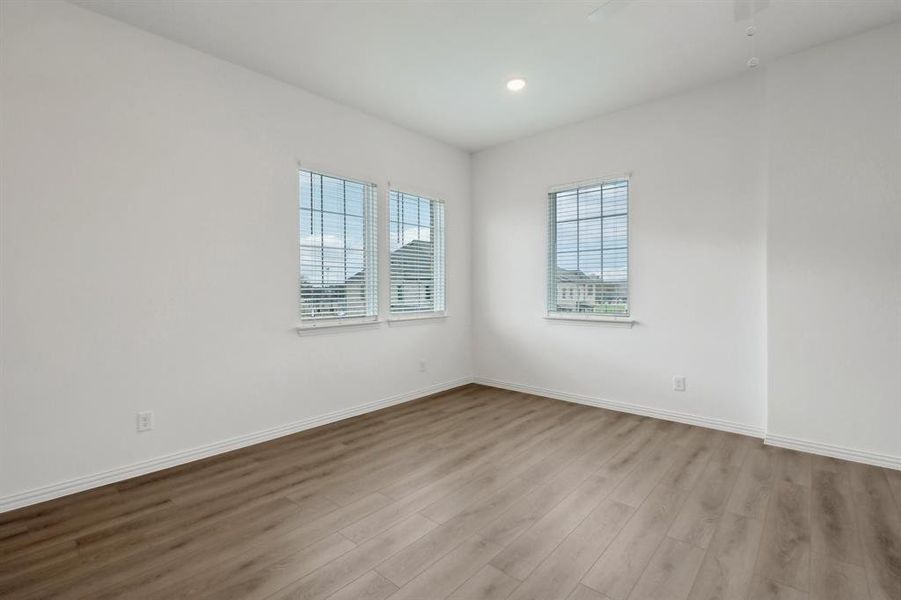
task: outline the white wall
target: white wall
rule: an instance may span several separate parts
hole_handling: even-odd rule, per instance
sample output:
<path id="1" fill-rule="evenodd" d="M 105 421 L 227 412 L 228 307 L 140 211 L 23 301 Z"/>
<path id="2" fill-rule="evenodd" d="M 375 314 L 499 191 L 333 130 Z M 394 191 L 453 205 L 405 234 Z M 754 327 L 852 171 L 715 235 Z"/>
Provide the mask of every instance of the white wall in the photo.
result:
<path id="1" fill-rule="evenodd" d="M 467 154 L 235 66 L 64 3 L 3 1 L 2 6 L 2 143 L 2 403 L 0 417 L 0 497 L 217 442 L 385 398 L 426 391 L 470 377 L 470 180 Z M 299 337 L 295 332 L 297 305 L 297 160 L 339 173 L 376 180 L 383 196 L 388 179 L 440 194 L 447 204 L 448 320 Z M 135 412 L 155 410 L 156 430 L 136 434 Z M 427 360 L 428 372 L 418 373 L 418 359 Z"/>
<path id="2" fill-rule="evenodd" d="M 475 322 L 476 373 L 482 379 L 720 420 L 759 433 L 765 424 L 765 208 L 760 150 L 760 104 L 763 91 L 758 78 L 746 77 L 663 101 L 645 105 L 477 153 L 474 160 Z M 635 328 L 545 320 L 547 191 L 548 187 L 619 172 L 631 172 L 632 314 L 638 322 Z M 687 392 L 672 392 L 672 376 L 687 376 Z"/>
<path id="3" fill-rule="evenodd" d="M 777 60 L 744 77 L 490 149 L 474 157 L 474 332 L 478 378 L 575 399 L 610 401 L 641 412 L 698 416 L 716 426 L 735 424 L 766 433 L 769 442 L 901 468 L 901 106 L 901 23 Z M 634 329 L 544 320 L 546 191 L 549 186 L 632 170 L 632 310 L 639 323 Z M 671 392 L 671 376 L 687 375 L 688 392 Z"/>
<path id="4" fill-rule="evenodd" d="M 769 189 L 768 319 L 769 341 L 769 436 L 787 437 L 892 456 L 901 464 L 901 23 L 781 60 L 769 70 L 768 101 L 770 182 Z"/>

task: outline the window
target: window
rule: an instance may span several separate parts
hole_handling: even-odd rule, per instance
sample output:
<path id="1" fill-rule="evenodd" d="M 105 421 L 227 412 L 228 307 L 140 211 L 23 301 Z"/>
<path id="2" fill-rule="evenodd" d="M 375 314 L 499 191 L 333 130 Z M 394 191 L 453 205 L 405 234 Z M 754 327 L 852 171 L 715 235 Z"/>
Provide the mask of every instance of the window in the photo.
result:
<path id="1" fill-rule="evenodd" d="M 417 313 L 442 313 L 445 308 L 445 257 L 444 234 L 444 204 L 440 201 L 392 190 L 389 195 L 390 275 L 390 312 L 394 315 Z"/>
<path id="2" fill-rule="evenodd" d="M 300 252 L 300 317 L 303 324 L 313 326 L 319 321 L 334 320 L 374 320 L 378 313 L 377 288 L 376 203 L 376 185 L 349 180 L 301 170 L 299 174 Z"/>
<path id="3" fill-rule="evenodd" d="M 605 316 L 624 317 L 629 315 L 628 205 L 629 179 L 618 179 L 579 187 L 572 186 L 549 193 L 549 246 L 548 313 L 556 315 L 577 313 L 581 316 Z"/>

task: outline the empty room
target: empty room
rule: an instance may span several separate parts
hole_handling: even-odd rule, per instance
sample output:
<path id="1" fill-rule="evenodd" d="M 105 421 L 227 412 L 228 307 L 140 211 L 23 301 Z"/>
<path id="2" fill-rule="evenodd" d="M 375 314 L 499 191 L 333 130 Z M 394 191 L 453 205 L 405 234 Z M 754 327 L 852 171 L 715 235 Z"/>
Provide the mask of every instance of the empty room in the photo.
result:
<path id="1" fill-rule="evenodd" d="M 530 600 L 901 600 L 901 0 L 0 0 L 0 599 Z"/>

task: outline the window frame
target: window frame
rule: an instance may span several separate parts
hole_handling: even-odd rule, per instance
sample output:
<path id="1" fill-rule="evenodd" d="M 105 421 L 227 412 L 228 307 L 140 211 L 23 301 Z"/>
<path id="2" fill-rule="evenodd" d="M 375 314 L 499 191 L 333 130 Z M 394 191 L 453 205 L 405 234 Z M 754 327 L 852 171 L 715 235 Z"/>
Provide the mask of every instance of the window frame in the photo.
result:
<path id="1" fill-rule="evenodd" d="M 295 169 L 298 185 L 296 192 L 297 238 L 298 281 L 297 294 L 297 315 L 298 323 L 296 328 L 298 332 L 345 327 L 352 328 L 368 325 L 379 324 L 381 320 L 380 293 L 379 227 L 380 186 L 372 180 L 341 175 L 330 171 L 308 166 L 298 163 Z M 303 279 L 301 248 L 301 198 L 300 179 L 302 171 L 313 176 L 320 176 L 361 185 L 369 189 L 369 197 L 364 199 L 362 216 L 364 236 L 363 249 L 363 260 L 364 268 L 371 267 L 371 275 L 367 274 L 364 288 L 373 295 L 367 299 L 367 304 L 373 314 L 344 317 L 304 317 L 303 312 L 303 300 L 301 289 Z"/>
<path id="2" fill-rule="evenodd" d="M 389 182 L 386 194 L 387 200 L 385 231 L 386 236 L 387 280 L 387 318 L 389 322 L 412 321 L 434 319 L 444 319 L 447 315 L 447 268 L 446 203 L 439 195 L 417 191 L 406 186 L 393 185 Z M 437 305 L 438 290 L 440 290 L 441 307 L 432 310 L 396 311 L 392 310 L 393 289 L 392 291 L 393 277 L 391 262 L 391 246 L 392 242 L 391 233 L 391 207 L 392 197 L 394 193 L 410 196 L 436 204 L 441 207 L 440 228 L 434 226 L 434 220 L 432 228 L 436 243 L 440 239 L 440 246 L 441 276 L 439 289 L 432 291 L 436 299 L 432 305 Z M 436 252 L 434 260 L 437 266 L 438 256 Z M 433 281 L 438 282 L 437 278 L 433 277 Z"/>
<path id="3" fill-rule="evenodd" d="M 553 186 L 548 189 L 545 198 L 546 221 L 545 225 L 547 257 L 545 287 L 545 318 L 552 320 L 621 324 L 631 327 L 635 323 L 633 311 L 632 284 L 632 222 L 633 188 L 631 173 L 620 173 Z M 556 209 L 556 195 L 565 192 L 572 192 L 579 189 L 598 186 L 620 181 L 625 181 L 627 185 L 626 226 L 626 311 L 622 313 L 596 313 L 553 310 L 552 305 L 552 289 L 556 297 L 557 287 L 551 284 L 555 282 L 557 267 L 557 220 L 556 211 L 552 214 L 551 205 L 552 201 Z"/>

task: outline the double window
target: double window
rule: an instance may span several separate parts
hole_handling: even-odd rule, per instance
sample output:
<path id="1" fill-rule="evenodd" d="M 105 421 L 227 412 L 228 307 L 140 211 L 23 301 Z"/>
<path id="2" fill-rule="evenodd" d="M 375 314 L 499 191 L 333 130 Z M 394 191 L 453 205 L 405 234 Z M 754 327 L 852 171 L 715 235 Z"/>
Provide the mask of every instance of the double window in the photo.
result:
<path id="1" fill-rule="evenodd" d="M 580 186 L 571 186 L 551 191 L 549 195 L 549 239 L 547 307 L 549 315 L 589 317 L 626 317 L 630 314 L 629 297 L 629 241 L 628 237 L 629 179 L 617 179 Z"/>
<path id="2" fill-rule="evenodd" d="M 300 320 L 308 326 L 331 322 L 335 324 L 377 320 L 379 314 L 378 281 L 377 208 L 377 185 L 304 170 L 299 170 Z M 443 314 L 445 306 L 444 202 L 394 190 L 389 190 L 390 314 L 396 318 L 413 316 Z"/>

